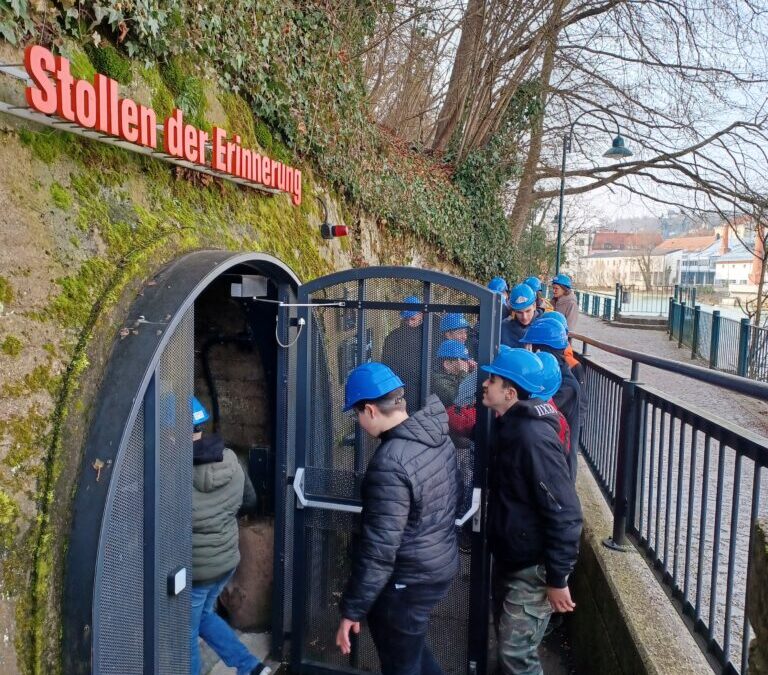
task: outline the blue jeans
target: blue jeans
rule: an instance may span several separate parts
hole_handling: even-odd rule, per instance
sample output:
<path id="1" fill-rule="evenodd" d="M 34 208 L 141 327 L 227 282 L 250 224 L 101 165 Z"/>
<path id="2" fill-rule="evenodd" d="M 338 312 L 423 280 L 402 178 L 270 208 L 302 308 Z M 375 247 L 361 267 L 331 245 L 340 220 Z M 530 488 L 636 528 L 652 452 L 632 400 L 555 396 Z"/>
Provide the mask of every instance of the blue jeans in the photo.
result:
<path id="1" fill-rule="evenodd" d="M 202 637 L 227 666 L 237 668 L 237 675 L 249 675 L 253 669 L 260 664 L 260 660 L 249 652 L 247 648 L 242 644 L 233 630 L 215 611 L 215 604 L 219 595 L 233 574 L 233 570 L 221 579 L 210 583 L 193 585 L 191 590 L 190 629 L 190 653 L 191 675 L 200 675 L 201 662 L 198 637 Z"/>
<path id="2" fill-rule="evenodd" d="M 450 583 L 412 585 L 401 588 L 397 588 L 394 582 L 390 581 L 378 597 L 368 614 L 368 624 L 381 664 L 382 675 L 444 675 L 425 642 L 430 615 L 436 604 L 446 596 Z"/>

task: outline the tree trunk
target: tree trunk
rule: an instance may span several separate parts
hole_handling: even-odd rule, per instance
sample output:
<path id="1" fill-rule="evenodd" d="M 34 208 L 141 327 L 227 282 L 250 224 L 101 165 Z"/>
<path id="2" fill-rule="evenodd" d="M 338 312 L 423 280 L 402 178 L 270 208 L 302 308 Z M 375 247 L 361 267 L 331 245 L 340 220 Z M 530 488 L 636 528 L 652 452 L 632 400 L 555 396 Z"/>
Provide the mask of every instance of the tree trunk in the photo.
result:
<path id="1" fill-rule="evenodd" d="M 453 65 L 445 100 L 438 116 L 432 149 L 436 151 L 444 151 L 462 119 L 472 80 L 472 74 L 475 69 L 483 34 L 486 6 L 486 0 L 469 0 L 463 20 L 461 35 Z"/>
<path id="2" fill-rule="evenodd" d="M 543 110 L 533 121 L 530 134 L 530 146 L 518 187 L 514 204 L 508 220 L 511 240 L 517 242 L 525 226 L 526 220 L 533 201 L 533 193 L 537 178 L 537 169 L 541 153 L 544 115 Z M 551 32 L 547 34 L 540 77 L 541 96 L 545 96 L 548 88 L 553 69 L 559 31 L 558 27 L 564 4 L 564 0 L 558 0 L 553 8 L 552 15 L 550 19 Z"/>

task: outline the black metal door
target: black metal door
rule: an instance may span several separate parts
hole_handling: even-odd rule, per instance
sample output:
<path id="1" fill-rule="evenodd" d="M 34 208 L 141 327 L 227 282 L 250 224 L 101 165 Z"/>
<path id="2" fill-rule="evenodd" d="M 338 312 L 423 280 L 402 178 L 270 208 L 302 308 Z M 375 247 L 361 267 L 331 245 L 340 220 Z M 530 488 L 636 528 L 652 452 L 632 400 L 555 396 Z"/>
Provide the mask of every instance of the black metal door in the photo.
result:
<path id="1" fill-rule="evenodd" d="M 479 363 L 488 362 L 499 343 L 500 297 L 472 282 L 440 273 L 412 268 L 385 267 L 350 270 L 316 280 L 299 288 L 299 323 L 305 321 L 298 341 L 296 439 L 294 524 L 292 632 L 292 670 L 304 672 L 357 671 L 378 672 L 379 665 L 372 640 L 364 625 L 350 656 L 342 656 L 334 644 L 334 633 L 339 620 L 338 602 L 349 572 L 353 540 L 359 528 L 360 483 L 377 443 L 360 431 L 353 416 L 342 413 L 344 382 L 350 369 L 369 360 L 387 360 L 387 355 L 398 353 L 396 372 L 407 363 L 408 373 L 398 372 L 410 390 L 409 407 L 423 404 L 430 392 L 436 351 L 441 341 L 439 322 L 448 313 L 462 313 L 472 326 L 469 345 Z M 486 448 L 490 429 L 490 414 L 479 402 L 479 383 L 469 384 L 477 421 L 471 435 L 454 437 L 465 482 L 465 506 L 459 536 L 461 548 L 460 569 L 446 599 L 434 611 L 428 638 L 430 647 L 447 675 L 485 673 L 488 624 L 488 567 L 483 530 L 487 476 Z M 383 357 L 387 337 L 401 324 L 401 312 L 416 309 L 424 313 L 417 346 L 390 342 Z M 420 305 L 403 303 L 406 296 L 417 296 Z"/>

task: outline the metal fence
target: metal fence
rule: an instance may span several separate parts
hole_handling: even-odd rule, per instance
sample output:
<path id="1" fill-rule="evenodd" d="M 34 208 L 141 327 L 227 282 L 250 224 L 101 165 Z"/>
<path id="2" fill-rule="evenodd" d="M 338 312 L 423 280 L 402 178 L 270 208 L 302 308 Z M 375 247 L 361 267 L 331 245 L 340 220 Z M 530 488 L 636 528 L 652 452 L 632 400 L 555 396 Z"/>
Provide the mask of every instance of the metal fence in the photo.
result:
<path id="1" fill-rule="evenodd" d="M 574 292 L 581 311 L 583 313 L 591 316 L 608 320 L 612 320 L 614 309 L 614 297 L 600 292 L 582 291 L 578 290 Z"/>
<path id="2" fill-rule="evenodd" d="M 768 515 L 764 497 L 768 488 L 768 441 L 639 382 L 639 363 L 647 364 L 768 401 L 768 385 L 618 348 L 577 336 L 585 345 L 581 358 L 585 367 L 589 414 L 584 424 L 579 446 L 614 510 L 614 526 L 609 545 L 622 546 L 627 534 L 638 548 L 649 558 L 661 582 L 671 588 L 671 600 L 681 610 L 691 630 L 702 637 L 708 651 L 723 673 L 746 673 L 751 629 L 745 611 L 747 569 L 750 540 L 756 518 Z M 587 343 L 631 360 L 633 374 L 627 379 L 592 360 L 587 354 Z"/>
<path id="3" fill-rule="evenodd" d="M 768 382 L 768 329 L 750 324 L 746 318 L 739 321 L 721 316 L 719 311 L 705 312 L 699 305 L 691 306 L 685 301 L 680 301 L 670 298 L 668 302 L 668 332 L 670 340 L 677 340 L 679 347 L 688 346 L 691 350 L 691 357 L 705 359 L 710 368 L 765 382 Z"/>
<path id="4" fill-rule="evenodd" d="M 664 316 L 667 310 L 669 298 L 674 295 L 675 287 L 666 285 L 652 286 L 629 285 L 617 283 L 615 299 L 617 311 L 617 315 L 632 316 Z"/>

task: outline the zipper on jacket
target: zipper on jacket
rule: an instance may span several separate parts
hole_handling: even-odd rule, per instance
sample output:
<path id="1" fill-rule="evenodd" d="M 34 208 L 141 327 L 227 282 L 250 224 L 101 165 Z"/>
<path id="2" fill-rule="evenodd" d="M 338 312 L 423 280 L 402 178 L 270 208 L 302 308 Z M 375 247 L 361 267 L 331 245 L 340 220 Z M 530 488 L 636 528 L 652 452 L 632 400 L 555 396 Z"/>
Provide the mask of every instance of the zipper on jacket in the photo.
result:
<path id="1" fill-rule="evenodd" d="M 539 481 L 539 485 L 546 493 L 551 500 L 558 511 L 561 511 L 562 509 L 561 505 L 557 501 L 547 486 L 543 481 Z"/>

